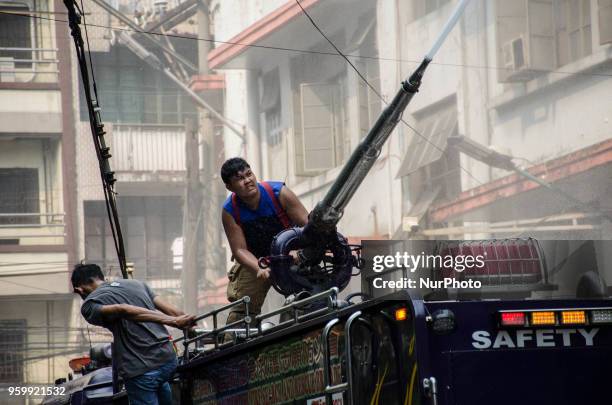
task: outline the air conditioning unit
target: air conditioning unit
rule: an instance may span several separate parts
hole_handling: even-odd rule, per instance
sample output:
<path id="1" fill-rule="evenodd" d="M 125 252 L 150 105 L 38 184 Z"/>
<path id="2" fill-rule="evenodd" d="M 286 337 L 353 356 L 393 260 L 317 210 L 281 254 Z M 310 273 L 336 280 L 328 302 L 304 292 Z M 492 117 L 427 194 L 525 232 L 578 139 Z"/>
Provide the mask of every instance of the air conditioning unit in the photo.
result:
<path id="1" fill-rule="evenodd" d="M 518 70 L 525 66 L 525 57 L 526 53 L 524 47 L 524 41 L 522 35 L 505 43 L 502 48 L 503 56 L 504 68 L 514 71 Z"/>
<path id="2" fill-rule="evenodd" d="M 506 71 L 507 76 L 505 81 L 510 82 L 516 82 L 529 80 L 533 78 L 536 72 L 530 69 L 530 62 L 528 45 L 523 36 L 520 36 L 506 42 L 502 46 L 502 54 L 503 66 Z"/>

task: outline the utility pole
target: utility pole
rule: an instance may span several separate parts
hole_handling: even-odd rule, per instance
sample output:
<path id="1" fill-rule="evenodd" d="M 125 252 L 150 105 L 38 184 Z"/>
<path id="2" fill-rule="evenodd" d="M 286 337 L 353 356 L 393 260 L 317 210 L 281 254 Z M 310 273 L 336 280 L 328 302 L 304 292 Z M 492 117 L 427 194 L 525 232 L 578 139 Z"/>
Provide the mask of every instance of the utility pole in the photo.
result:
<path id="1" fill-rule="evenodd" d="M 200 127 L 203 161 L 202 180 L 204 188 L 204 196 L 202 208 L 204 216 L 204 276 L 206 280 L 213 281 L 219 273 L 224 273 L 224 255 L 221 249 L 221 214 L 220 199 L 223 193 L 219 177 L 215 175 L 218 171 L 217 162 L 218 151 L 216 145 L 213 124 L 210 111 L 200 108 Z M 198 63 L 199 75 L 204 76 L 212 74 L 208 65 L 208 54 L 212 47 L 210 27 L 210 16 L 208 6 L 201 0 L 197 11 L 198 35 L 201 39 L 198 43 Z"/>
<path id="2" fill-rule="evenodd" d="M 197 314 L 198 272 L 198 249 L 199 245 L 198 234 L 202 203 L 202 187 L 199 176 L 200 168 L 198 145 L 198 130 L 194 119 L 188 118 L 185 122 L 186 189 L 184 202 L 183 219 L 183 245 L 182 264 L 183 306 L 186 313 Z"/>

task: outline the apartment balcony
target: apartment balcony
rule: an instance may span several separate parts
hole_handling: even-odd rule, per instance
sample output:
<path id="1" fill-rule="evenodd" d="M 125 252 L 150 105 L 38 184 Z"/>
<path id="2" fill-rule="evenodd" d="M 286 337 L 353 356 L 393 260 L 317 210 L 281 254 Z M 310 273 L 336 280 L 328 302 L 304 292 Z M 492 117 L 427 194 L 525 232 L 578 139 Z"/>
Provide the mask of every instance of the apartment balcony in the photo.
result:
<path id="1" fill-rule="evenodd" d="M 35 246 L 64 245 L 65 241 L 65 230 L 64 213 L 0 213 L 0 245 L 5 247 L 16 246 Z"/>
<path id="2" fill-rule="evenodd" d="M 64 213 L 0 213 L 0 279 L 2 283 L 0 290 L 0 296 L 6 296 L 70 294 L 69 277 L 70 265 L 65 242 L 66 235 Z"/>
<path id="3" fill-rule="evenodd" d="M 52 48 L 9 47 L 0 47 L 0 83 L 57 83 L 59 74 L 58 63 L 58 48 Z"/>
<path id="4" fill-rule="evenodd" d="M 0 132 L 14 134 L 24 133 L 31 134 L 59 134 L 63 133 L 61 94 L 59 84 L 59 68 L 58 49 L 51 47 L 4 47 L 0 37 Z"/>
<path id="5" fill-rule="evenodd" d="M 180 182 L 184 181 L 185 165 L 185 135 L 184 126 L 173 124 L 112 124 L 110 143 L 113 169 L 117 174 L 118 180 L 125 182 Z"/>
<path id="6" fill-rule="evenodd" d="M 112 148 L 114 160 L 114 167 L 117 172 L 128 171 L 134 171 L 138 172 L 149 171 L 180 172 L 185 170 L 185 132 L 183 126 L 170 124 L 139 124 L 135 125 L 127 124 L 113 124 L 111 149 Z"/>

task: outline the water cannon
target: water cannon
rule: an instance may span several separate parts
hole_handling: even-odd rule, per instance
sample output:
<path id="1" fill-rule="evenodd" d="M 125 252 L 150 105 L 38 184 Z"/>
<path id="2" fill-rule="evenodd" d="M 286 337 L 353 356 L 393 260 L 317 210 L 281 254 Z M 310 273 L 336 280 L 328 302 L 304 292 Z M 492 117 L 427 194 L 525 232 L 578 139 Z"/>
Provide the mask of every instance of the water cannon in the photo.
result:
<path id="1" fill-rule="evenodd" d="M 260 260 L 260 267 L 271 269 L 271 285 L 280 293 L 286 296 L 307 292 L 313 294 L 336 286 L 340 291 L 347 286 L 355 268 L 361 267 L 360 246 L 351 246 L 345 237 L 337 231 L 337 225 L 342 217 L 344 210 L 380 155 L 382 147 L 401 118 L 404 111 L 419 89 L 426 69 L 463 12 L 469 0 L 461 0 L 456 7 L 440 34 L 415 71 L 402 83 L 399 91 L 383 111 L 367 135 L 354 151 L 324 197 L 309 214 L 309 220 L 306 226 L 284 230 L 275 237 L 272 244 L 270 256 Z"/>

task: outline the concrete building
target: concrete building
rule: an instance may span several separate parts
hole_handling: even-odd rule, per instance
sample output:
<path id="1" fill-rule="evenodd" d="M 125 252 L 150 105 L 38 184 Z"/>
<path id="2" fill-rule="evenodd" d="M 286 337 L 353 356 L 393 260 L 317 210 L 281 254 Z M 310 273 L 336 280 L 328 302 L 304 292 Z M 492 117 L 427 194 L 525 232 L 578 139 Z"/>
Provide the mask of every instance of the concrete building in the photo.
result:
<path id="1" fill-rule="evenodd" d="M 353 240 L 373 238 L 474 238 L 536 237 L 542 239 L 611 238 L 610 212 L 612 167 L 612 80 L 612 6 L 604 0 L 472 0 L 429 68 L 421 88 L 388 141 L 378 161 L 346 209 L 338 229 Z M 215 47 L 208 57 L 209 67 L 224 76 L 195 77 L 191 87 L 197 91 L 216 90 L 215 106 L 234 123 L 245 128 L 245 139 L 226 128 L 217 127 L 224 157 L 244 156 L 261 179 L 284 180 L 310 209 L 321 199 L 346 161 L 400 85 L 417 66 L 458 2 L 451 0 L 371 1 L 367 0 L 257 0 L 212 0 L 209 4 Z M 12 303 L 0 309 L 0 318 L 10 330 L 45 324 L 79 328 L 83 325 L 57 318 L 57 314 L 73 313 L 67 274 L 70 267 L 83 257 L 118 275 L 112 242 L 107 227 L 97 164 L 67 35 L 57 35 L 58 26 L 47 20 L 24 20 L 2 13 L 0 28 L 0 233 L 0 286 L 0 299 Z M 117 180 L 118 201 L 129 261 L 134 262 L 137 276 L 180 302 L 180 262 L 174 256 L 181 244 L 185 179 L 184 118 L 196 116 L 195 106 L 160 74 L 123 46 L 108 26 L 121 24 L 88 1 L 89 18 L 92 57 Z M 501 154 L 512 156 L 519 167 L 549 182 L 553 187 L 541 186 L 518 173 L 493 167 L 448 145 L 447 139 L 463 136 Z M 190 2 L 119 1 L 112 4 L 144 27 L 161 16 Z M 196 65 L 197 21 L 192 15 L 171 30 L 170 44 Z M 1 6 L 20 13 L 49 12 L 61 8 L 61 3 L 29 3 L 25 0 Z M 222 302 L 224 285 L 221 281 L 200 288 L 201 292 L 215 290 L 215 304 Z M 340 57 L 329 41 L 347 55 L 353 66 Z M 25 344 L 25 332 L 20 332 L 16 345 Z M 28 375 L 24 367 L 10 375 Z"/>
<path id="2" fill-rule="evenodd" d="M 109 341 L 110 337 L 99 328 L 88 326 L 79 314 L 80 301 L 72 292 L 69 277 L 72 267 L 82 259 L 99 264 L 110 278 L 120 276 L 116 255 L 107 217 L 102 186 L 77 64 L 68 28 L 64 22 L 46 18 L 65 11 L 63 2 L 19 2 L 2 3 L 0 8 L 0 299 L 3 304 L 0 310 L 0 402 L 5 403 L 5 386 L 19 384 L 47 384 L 68 374 L 68 359 L 85 354 L 91 341 Z M 128 259 L 134 265 L 136 277 L 147 282 L 170 301 L 182 306 L 181 262 L 172 251 L 182 252 L 176 245 L 181 241 L 185 179 L 185 117 L 197 118 L 196 106 L 174 85 L 117 41 L 110 27 L 120 23 L 92 1 L 85 4 L 90 49 L 107 138 L 112 154 L 111 165 L 117 179 L 117 199 Z M 194 63 L 197 54 L 193 20 L 184 23 L 172 47 Z M 222 89 L 223 77 L 208 77 L 194 81 L 195 90 L 205 91 Z M 142 25 L 159 18 L 163 10 L 154 9 L 152 3 L 141 10 Z M 113 5 L 134 18 L 137 4 L 118 2 Z"/>
<path id="3" fill-rule="evenodd" d="M 610 223 L 605 217 L 611 202 L 612 154 L 610 61 L 612 57 L 609 3 L 604 1 L 527 0 L 515 2 L 472 1 L 429 68 L 420 91 L 407 110 L 375 166 L 345 211 L 339 230 L 351 237 L 442 238 L 536 237 L 545 239 L 586 238 L 611 238 Z M 457 2 L 415 0 L 410 2 L 305 0 L 300 3 L 321 30 L 353 63 L 363 77 L 359 76 L 315 28 L 295 1 L 235 1 L 211 2 L 217 46 L 209 57 L 210 66 L 226 73 L 226 114 L 245 124 L 250 133 L 244 145 L 226 130 L 226 156 L 243 155 L 254 165 L 259 177 L 286 181 L 310 210 L 320 200 L 350 153 L 378 115 L 383 104 L 397 92 L 400 83 L 417 67 Z M 490 166 L 446 145 L 448 137 L 462 135 L 496 151 L 514 157 L 516 164 L 553 184 L 551 190 L 516 174 Z M 572 195 L 584 204 L 563 197 L 563 193 Z"/>
<path id="4" fill-rule="evenodd" d="M 154 2 L 150 1 L 121 1 L 108 3 L 120 13 L 102 9 L 100 2 L 91 1 L 87 4 L 91 55 L 98 87 L 98 94 L 112 157 L 109 164 L 115 173 L 118 208 L 128 261 L 133 264 L 135 278 L 145 281 L 170 301 L 181 307 L 184 303 L 183 274 L 183 234 L 186 220 L 184 216 L 188 160 L 186 154 L 186 122 L 188 118 L 198 124 L 199 114 L 193 99 L 167 75 L 147 63 L 145 54 L 160 61 L 180 80 L 216 109 L 223 110 L 224 77 L 198 73 L 197 1 Z M 107 223 L 103 194 L 84 101 L 79 93 L 74 93 L 80 102 L 74 106 L 80 111 L 77 126 L 79 133 L 77 145 L 78 176 L 79 244 L 81 257 L 99 264 L 113 276 L 119 276 L 113 241 Z M 189 243 L 200 249 L 196 266 L 200 307 L 209 305 L 204 292 L 212 286 L 223 269 L 212 275 L 204 275 L 204 255 L 211 252 L 202 241 L 207 220 L 205 204 L 196 208 L 193 221 L 200 230 Z M 198 151 L 200 163 L 199 172 L 203 194 L 210 194 L 210 181 L 205 180 L 206 151 L 203 132 L 197 130 L 194 147 Z M 220 125 L 213 119 L 213 136 L 216 151 L 223 149 Z M 164 32 L 169 36 L 135 34 L 133 24 L 143 30 Z M 211 226 L 221 233 L 219 223 Z"/>
<path id="5" fill-rule="evenodd" d="M 382 47 L 379 40 L 389 27 L 381 23 L 379 5 L 372 1 L 306 1 L 300 2 L 327 37 L 348 55 L 360 73 L 352 69 L 308 20 L 294 1 L 256 2 L 223 1 L 211 3 L 216 39 L 220 41 L 209 57 L 210 66 L 223 72 L 226 78 L 226 116 L 246 125 L 248 136 L 244 144 L 226 130 L 226 157 L 242 155 L 251 163 L 260 179 L 285 181 L 309 210 L 321 199 L 347 159 L 380 114 L 384 102 L 380 99 L 389 100 L 399 88 L 396 84 L 384 83 L 385 77 L 395 77 L 393 63 L 383 63 L 393 50 L 391 42 Z M 354 241 L 391 235 L 400 222 L 401 183 L 392 177 L 398 166 L 398 139 L 395 135 L 385 147 L 381 157 L 352 200 L 339 226 L 340 231 Z M 270 310 L 282 302 L 281 297 L 272 292 L 266 304 Z M 358 288 L 357 279 L 347 290 Z M 360 74 L 368 80 L 368 85 L 360 78 Z"/>
<path id="6" fill-rule="evenodd" d="M 229 43 L 219 44 L 209 57 L 211 67 L 224 70 L 227 85 L 226 114 L 231 118 L 244 122 L 250 133 L 244 146 L 229 132 L 226 138 L 226 156 L 243 154 L 255 168 L 259 178 L 285 181 L 299 196 L 310 210 L 320 199 L 352 151 L 368 130 L 381 111 L 381 100 L 374 94 L 380 91 L 381 81 L 377 32 L 387 28 L 377 24 L 376 1 L 345 2 L 307 1 L 302 4 L 336 45 L 353 56 L 356 65 L 373 87 L 368 88 L 342 58 L 334 55 L 335 51 L 302 14 L 296 2 L 252 2 L 239 14 L 232 13 L 240 2 L 213 2 L 215 38 Z M 350 236 L 368 236 L 393 233 L 393 212 L 399 216 L 399 192 L 396 199 L 381 199 L 376 196 L 393 194 L 388 148 L 385 156 L 366 180 L 343 217 L 341 229 Z M 394 95 L 383 91 L 383 97 Z"/>
<path id="7" fill-rule="evenodd" d="M 181 241 L 183 224 L 183 204 L 185 189 L 185 118 L 197 119 L 197 110 L 191 100 L 159 71 L 150 66 L 117 39 L 119 32 L 104 28 L 126 26 L 93 2 L 88 2 L 89 22 L 99 27 L 89 27 L 91 54 L 102 112 L 102 117 L 107 133 L 107 142 L 112 154 L 110 165 L 115 173 L 118 209 L 126 250 L 127 261 L 133 264 L 135 278 L 145 281 L 172 302 L 182 307 L 180 258 L 174 256 L 173 249 Z M 97 263 L 112 277 L 121 277 L 112 236 L 110 231 L 94 146 L 92 141 L 85 101 L 80 94 L 74 94 L 79 97 L 77 124 L 78 131 L 77 158 L 79 165 L 77 206 L 79 211 L 80 255 L 88 261 Z M 141 12 L 143 25 L 160 16 L 149 2 L 118 2 L 112 5 L 131 20 Z M 193 39 L 195 26 L 191 25 L 191 31 L 175 33 L 187 39 L 171 39 L 171 46 L 195 65 L 197 57 L 197 45 Z M 141 35 L 133 38 L 145 46 L 147 52 L 161 56 L 156 48 L 144 40 Z"/>
<path id="8" fill-rule="evenodd" d="M 78 333 L 67 314 L 72 312 L 73 300 L 68 271 L 77 258 L 75 231 L 75 133 L 71 94 L 69 90 L 73 80 L 69 33 L 64 24 L 37 17 L 53 15 L 64 7 L 61 1 L 9 1 L 0 3 L 0 303 L 0 402 L 8 403 L 9 399 L 5 390 L 7 385 L 48 383 L 59 370 L 65 371 L 66 359 L 75 349 L 74 343 Z"/>
<path id="9" fill-rule="evenodd" d="M 609 211 L 611 198 L 609 182 L 612 172 L 610 148 L 612 137 L 610 125 L 611 103 L 602 102 L 611 91 L 610 73 L 611 39 L 608 24 L 610 9 L 603 1 L 543 1 L 497 2 L 475 1 L 470 4 L 455 34 L 443 48 L 443 55 L 432 69 L 410 111 L 418 126 L 429 132 L 430 117 L 441 114 L 445 108 L 453 109 L 457 119 L 456 127 L 443 137 L 457 133 L 511 157 L 523 168 L 553 184 L 550 190 L 511 172 L 488 166 L 454 149 L 446 149 L 441 158 L 426 146 L 424 154 L 433 157 L 416 165 L 412 149 L 423 150 L 411 140 L 403 163 L 397 175 L 403 179 L 405 231 L 418 222 L 417 234 L 430 238 L 461 238 L 534 236 L 543 239 L 610 238 L 610 226 L 605 213 Z M 401 11 L 400 60 L 412 60 L 435 31 L 431 27 L 440 26 L 452 10 L 452 2 L 440 2 L 439 7 L 424 15 L 417 2 Z M 429 194 L 413 192 L 424 179 L 429 179 Z M 580 204 L 563 196 L 564 191 L 585 204 Z M 429 205 L 429 210 L 424 212 L 422 204 Z M 410 66 L 402 66 L 405 72 L 410 72 Z M 416 217 L 409 212 L 416 208 Z"/>

